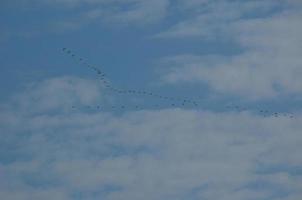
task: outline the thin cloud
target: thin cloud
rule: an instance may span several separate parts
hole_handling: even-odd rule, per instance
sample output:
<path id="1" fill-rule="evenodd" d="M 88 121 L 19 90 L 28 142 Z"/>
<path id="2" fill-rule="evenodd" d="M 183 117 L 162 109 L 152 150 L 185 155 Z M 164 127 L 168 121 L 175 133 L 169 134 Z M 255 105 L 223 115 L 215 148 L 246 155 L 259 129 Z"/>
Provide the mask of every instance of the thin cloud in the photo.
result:
<path id="1" fill-rule="evenodd" d="M 205 35 L 218 38 L 215 31 L 217 30 L 221 40 L 226 39 L 231 39 L 242 47 L 243 51 L 239 54 L 230 56 L 218 55 L 213 59 L 200 55 L 192 55 L 199 58 L 192 61 L 188 58 L 177 63 L 177 56 L 174 56 L 174 61 L 166 65 L 170 71 L 163 75 L 163 80 L 169 83 L 175 83 L 179 81 L 186 82 L 202 82 L 207 84 L 214 90 L 224 94 L 227 93 L 241 96 L 253 99 L 269 98 L 281 95 L 294 94 L 300 94 L 302 82 L 298 77 L 302 75 L 298 52 L 302 52 L 299 44 L 301 41 L 301 29 L 299 25 L 301 14 L 295 9 L 289 8 L 271 16 L 241 19 L 239 18 L 227 24 L 224 18 L 223 22 L 210 20 L 214 23 L 209 25 L 197 19 L 200 23 L 199 26 L 195 26 L 196 23 L 189 23 L 185 26 L 178 27 L 178 31 L 190 31 L 190 27 L 197 30 L 196 35 L 202 38 Z M 184 36 L 188 37 L 195 36 L 195 34 L 185 34 Z M 199 32 L 198 27 L 206 27 Z M 214 28 L 217 26 L 219 29 Z M 211 59 L 210 63 L 207 62 Z"/>

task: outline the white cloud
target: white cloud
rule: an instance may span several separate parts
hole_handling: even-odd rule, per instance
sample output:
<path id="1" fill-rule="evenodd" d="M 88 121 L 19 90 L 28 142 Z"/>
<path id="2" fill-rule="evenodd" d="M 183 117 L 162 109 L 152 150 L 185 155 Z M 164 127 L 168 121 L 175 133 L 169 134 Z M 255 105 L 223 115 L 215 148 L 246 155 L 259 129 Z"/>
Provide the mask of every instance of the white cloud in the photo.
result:
<path id="1" fill-rule="evenodd" d="M 273 97 L 277 95 L 300 94 L 302 90 L 302 80 L 298 77 L 302 76 L 300 56 L 299 53 L 302 49 L 300 44 L 302 40 L 302 30 L 299 25 L 302 18 L 301 11 L 301 7 L 289 8 L 271 16 L 251 18 L 242 18 L 244 9 L 238 9 L 235 5 L 230 12 L 223 13 L 223 9 L 215 8 L 212 12 L 199 15 L 197 18 L 191 19 L 180 23 L 169 31 L 161 34 L 161 36 L 177 36 L 186 37 L 196 36 L 208 39 L 231 40 L 240 45 L 243 51 L 237 55 L 229 56 L 204 56 L 200 55 L 186 56 L 175 56 L 171 58 L 166 58 L 169 62 L 165 62 L 168 66 L 168 72 L 163 76 L 163 80 L 170 83 L 175 83 L 180 81 L 193 82 L 199 81 L 205 83 L 218 92 L 239 95 L 254 99 Z M 194 60 L 190 60 L 193 56 Z"/>
<path id="2" fill-rule="evenodd" d="M 177 5 L 177 11 L 183 14 L 183 17 L 174 25 L 173 25 L 165 31 L 163 31 L 154 37 L 161 38 L 172 38 L 195 37 L 205 39 L 217 39 L 217 37 L 222 37 L 227 35 L 224 34 L 230 34 L 228 31 L 232 28 L 228 26 L 235 22 L 239 20 L 246 15 L 253 14 L 257 16 L 269 12 L 275 8 L 278 4 L 278 2 L 269 0 L 261 1 L 236 1 L 220 0 L 216 1 L 200 0 L 191 0 L 187 1 L 179 1 Z"/>
<path id="3" fill-rule="evenodd" d="M 55 33 L 63 33 L 82 29 L 92 24 L 94 25 L 98 24 L 99 27 L 129 28 L 129 26 L 141 28 L 159 23 L 166 17 L 170 3 L 169 0 L 96 0 L 56 0 L 52 1 L 48 0 L 25 0 L 19 1 L 11 0 L 13 1 L 6 2 L 8 10 L 15 12 L 22 16 L 30 21 L 35 21 L 35 25 L 33 27 L 30 22 L 24 24 L 24 20 L 17 20 L 15 25 L 11 24 L 11 26 L 3 26 L 4 33 L 0 34 L 0 43 L 14 37 L 31 38 L 41 35 L 46 32 Z M 45 14 L 43 18 L 28 16 L 29 13 L 34 13 L 37 12 L 42 12 Z M 9 21 L 10 16 L 7 13 L 4 17 Z"/>
<path id="4" fill-rule="evenodd" d="M 73 13 L 72 11 L 78 11 L 73 15 L 69 15 L 64 19 L 62 19 L 58 22 L 54 23 L 52 28 L 57 29 L 57 31 L 77 29 L 92 22 L 98 21 L 101 23 L 106 23 L 110 25 L 144 25 L 157 22 L 164 18 L 166 14 L 169 4 L 169 0 L 154 0 L 150 1 L 146 0 L 59 0 L 51 1 L 47 0 L 41 1 L 28 0 L 27 3 L 29 5 L 38 5 L 43 8 L 48 5 L 48 8 L 59 7 L 69 10 Z M 80 8 L 85 7 L 85 10 Z"/>
<path id="5" fill-rule="evenodd" d="M 54 110 L 70 108 L 76 104 L 88 105 L 102 101 L 104 99 L 101 92 L 104 89 L 101 84 L 96 81 L 92 80 L 88 80 L 74 77 L 69 77 L 65 76 L 67 77 L 62 77 L 50 79 L 43 81 L 39 81 L 26 86 L 25 91 L 15 96 L 12 101 L 14 106 L 21 110 L 34 112 L 44 112 Z"/>
<path id="6" fill-rule="evenodd" d="M 279 198 L 286 200 L 293 200 L 302 195 L 302 185 L 301 172 L 294 171 L 302 165 L 302 160 L 299 153 L 302 149 L 301 124 L 302 117 L 298 113 L 295 119 L 270 117 L 264 118 L 248 112 L 232 113 L 218 113 L 199 110 L 165 109 L 156 111 L 144 110 L 115 115 L 106 112 L 94 113 L 72 113 L 68 112 L 40 113 L 33 116 L 28 114 L 18 115 L 21 111 L 19 107 L 9 107 L 12 109 L 1 112 L 0 171 L 0 195 L 6 199 L 49 199 L 53 198 L 62 199 L 106 199 L 110 200 L 163 199 L 230 199 L 234 200 Z M 54 87 L 54 81 L 44 81 L 44 88 L 56 88 L 59 93 L 67 86 Z M 34 104 L 48 106 L 44 102 L 44 98 L 38 98 Z M 82 95 L 71 97 L 76 101 L 80 100 Z M 40 85 L 33 85 L 33 91 L 39 90 Z M 7 118 L 18 123 L 5 123 Z M 66 101 L 63 97 L 57 105 L 61 105 Z M 28 93 L 28 96 L 36 97 L 36 93 Z"/>

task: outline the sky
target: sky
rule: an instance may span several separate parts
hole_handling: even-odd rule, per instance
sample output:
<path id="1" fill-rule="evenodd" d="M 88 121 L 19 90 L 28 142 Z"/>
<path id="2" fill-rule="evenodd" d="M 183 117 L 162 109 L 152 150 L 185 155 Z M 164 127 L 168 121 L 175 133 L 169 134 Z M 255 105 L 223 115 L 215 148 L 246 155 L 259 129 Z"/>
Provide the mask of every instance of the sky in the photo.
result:
<path id="1" fill-rule="evenodd" d="M 0 5 L 0 185 L 0 196 L 7 200 L 57 199 L 62 200 L 162 200 L 166 199 L 185 200 L 300 200 L 302 196 L 302 94 L 302 25 L 302 2 L 297 0 L 46 0 L 1 0 Z"/>

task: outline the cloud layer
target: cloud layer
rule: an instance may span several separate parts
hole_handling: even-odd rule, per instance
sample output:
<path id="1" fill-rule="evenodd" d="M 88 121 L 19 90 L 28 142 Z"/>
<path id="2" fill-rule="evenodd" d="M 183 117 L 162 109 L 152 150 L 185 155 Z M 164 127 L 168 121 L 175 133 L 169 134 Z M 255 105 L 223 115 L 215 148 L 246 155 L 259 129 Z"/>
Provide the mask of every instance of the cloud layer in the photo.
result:
<path id="1" fill-rule="evenodd" d="M 302 194 L 301 148 L 302 138 L 300 133 L 302 117 L 298 115 L 295 119 L 270 117 L 263 118 L 250 112 L 230 113 L 218 113 L 200 110 L 164 109 L 156 111 L 146 110 L 127 112 L 116 115 L 105 112 L 86 113 L 82 111 L 76 112 L 62 112 L 46 113 L 42 110 L 33 114 L 30 110 L 35 110 L 45 103 L 43 98 L 35 98 L 37 92 L 29 92 L 27 98 L 32 99 L 31 109 L 21 111 L 19 107 L 2 108 L 0 119 L 1 134 L 0 161 L 0 193 L 3 198 L 11 200 L 28 199 L 106 199 L 110 200 L 161 199 L 271 199 L 298 200 Z M 60 108 L 62 104 L 88 96 L 79 89 L 79 96 L 61 96 L 61 88 L 67 88 L 68 78 L 55 78 L 33 86 L 32 91 L 39 91 L 41 87 L 53 92 L 60 103 L 52 104 Z M 74 79 L 76 86 L 90 82 L 80 79 Z M 14 101 L 23 101 L 22 97 Z"/>
<path id="2" fill-rule="evenodd" d="M 239 54 L 231 55 L 183 55 L 175 56 L 164 59 L 165 66 L 168 67 L 167 73 L 163 75 L 163 80 L 169 83 L 186 82 L 199 82 L 207 84 L 217 92 L 243 96 L 252 99 L 259 99 L 291 94 L 300 94 L 302 89 L 302 83 L 300 77 L 302 73 L 301 62 L 299 52 L 301 52 L 302 30 L 299 25 L 302 17 L 301 14 L 302 7 L 294 2 L 289 2 L 288 7 L 278 8 L 278 4 L 271 1 L 255 2 L 248 1 L 244 2 L 226 3 L 226 1 L 221 1 L 221 3 L 209 3 L 207 11 L 195 11 L 199 14 L 180 22 L 168 30 L 158 35 L 157 37 L 172 38 L 188 38 L 192 37 L 203 40 L 229 40 L 239 45 L 242 50 Z M 254 17 L 253 13 L 258 13 Z"/>

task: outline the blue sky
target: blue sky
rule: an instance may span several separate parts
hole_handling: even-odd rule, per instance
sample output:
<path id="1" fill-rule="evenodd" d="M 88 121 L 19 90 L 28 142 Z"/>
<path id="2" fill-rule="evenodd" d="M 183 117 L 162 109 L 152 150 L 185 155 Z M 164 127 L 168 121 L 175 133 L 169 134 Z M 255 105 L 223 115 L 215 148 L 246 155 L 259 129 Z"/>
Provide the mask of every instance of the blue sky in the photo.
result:
<path id="1" fill-rule="evenodd" d="M 302 87 L 301 34 L 302 5 L 300 0 L 151 0 L 41 0 L 13 1 L 0 2 L 0 67 L 1 71 L 0 122 L 0 195 L 6 199 L 103 199 L 108 200 L 131 199 L 210 199 L 242 200 L 261 199 L 299 200 L 302 195 L 302 160 L 300 155 L 302 143 L 301 130 L 301 98 Z M 119 89 L 148 91 L 158 95 L 197 101 L 198 106 L 179 100 L 167 100 L 149 95 L 118 94 L 105 87 L 97 73 L 79 62 L 80 57 L 90 65 L 101 69 L 112 86 Z M 69 48 L 76 56 L 72 57 L 61 49 Z M 263 117 L 263 110 L 269 110 Z"/>

